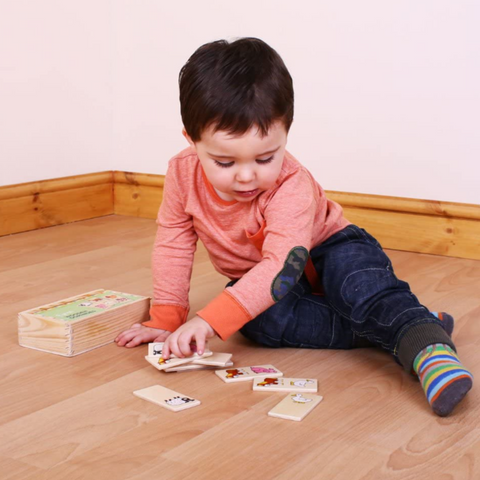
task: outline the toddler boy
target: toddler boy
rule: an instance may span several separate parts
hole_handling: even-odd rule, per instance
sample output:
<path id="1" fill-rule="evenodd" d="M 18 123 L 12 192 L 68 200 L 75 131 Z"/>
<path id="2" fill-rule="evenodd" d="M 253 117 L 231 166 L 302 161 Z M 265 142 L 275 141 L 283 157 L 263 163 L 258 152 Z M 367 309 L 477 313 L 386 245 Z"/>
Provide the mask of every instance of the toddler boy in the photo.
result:
<path id="1" fill-rule="evenodd" d="M 461 365 L 451 338 L 453 319 L 446 314 L 434 314 L 419 303 L 407 284 L 396 277 L 390 261 L 377 241 L 364 230 L 348 222 L 338 204 L 326 198 L 324 191 L 308 171 L 286 150 L 287 136 L 293 120 L 294 95 L 291 77 L 279 55 L 262 40 L 244 37 L 234 42 L 216 41 L 200 47 L 182 68 L 179 79 L 183 133 L 190 145 L 169 162 L 153 254 L 154 293 L 150 321 L 134 326 L 117 337 L 117 345 L 132 347 L 144 342 L 164 341 L 164 357 L 174 354 L 180 357 L 192 355 L 190 344 L 195 341 L 199 353 L 203 353 L 206 340 L 217 335 L 224 340 L 239 330 L 250 339 L 270 347 L 329 348 L 344 349 L 373 344 L 391 353 L 407 372 L 416 372 L 435 414 L 448 415 L 472 386 L 472 375 Z M 216 269 L 231 280 L 225 290 L 187 322 L 189 286 L 197 238 L 202 240 Z"/>

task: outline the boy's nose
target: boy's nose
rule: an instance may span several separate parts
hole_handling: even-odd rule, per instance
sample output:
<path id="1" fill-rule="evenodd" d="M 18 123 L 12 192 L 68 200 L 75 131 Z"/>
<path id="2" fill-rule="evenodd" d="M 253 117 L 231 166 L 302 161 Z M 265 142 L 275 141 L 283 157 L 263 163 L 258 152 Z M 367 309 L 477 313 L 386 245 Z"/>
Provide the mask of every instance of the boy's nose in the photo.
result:
<path id="1" fill-rule="evenodd" d="M 253 169 L 249 168 L 241 168 L 237 173 L 236 177 L 237 181 L 244 183 L 245 183 L 249 182 L 253 180 L 255 176 Z"/>

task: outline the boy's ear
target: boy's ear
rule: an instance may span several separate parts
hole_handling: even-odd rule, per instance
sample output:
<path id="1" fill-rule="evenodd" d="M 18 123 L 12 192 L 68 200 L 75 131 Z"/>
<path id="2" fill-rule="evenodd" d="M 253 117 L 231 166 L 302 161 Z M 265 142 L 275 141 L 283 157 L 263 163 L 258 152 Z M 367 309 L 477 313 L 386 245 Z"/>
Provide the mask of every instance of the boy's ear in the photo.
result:
<path id="1" fill-rule="evenodd" d="M 192 146 L 194 146 L 194 142 L 193 141 L 187 132 L 185 128 L 183 128 L 182 131 L 183 136 L 185 137 L 188 143 Z"/>

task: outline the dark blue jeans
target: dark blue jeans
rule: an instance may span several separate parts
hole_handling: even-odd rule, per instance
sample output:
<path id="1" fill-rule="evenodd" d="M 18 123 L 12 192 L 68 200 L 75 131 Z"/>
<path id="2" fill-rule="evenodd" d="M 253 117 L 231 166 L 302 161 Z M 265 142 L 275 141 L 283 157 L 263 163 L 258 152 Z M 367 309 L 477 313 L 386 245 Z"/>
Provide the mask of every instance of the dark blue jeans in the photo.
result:
<path id="1" fill-rule="evenodd" d="M 442 328 L 442 323 L 422 305 L 411 291 L 409 285 L 395 276 L 391 262 L 376 239 L 362 229 L 354 225 L 350 225 L 310 251 L 310 255 L 324 290 L 324 296 L 313 294 L 311 287 L 305 276 L 279 301 L 239 330 L 248 338 L 269 347 L 286 347 L 347 349 L 374 344 L 388 351 L 398 360 L 398 344 L 408 330 L 422 324 L 438 324 Z"/>

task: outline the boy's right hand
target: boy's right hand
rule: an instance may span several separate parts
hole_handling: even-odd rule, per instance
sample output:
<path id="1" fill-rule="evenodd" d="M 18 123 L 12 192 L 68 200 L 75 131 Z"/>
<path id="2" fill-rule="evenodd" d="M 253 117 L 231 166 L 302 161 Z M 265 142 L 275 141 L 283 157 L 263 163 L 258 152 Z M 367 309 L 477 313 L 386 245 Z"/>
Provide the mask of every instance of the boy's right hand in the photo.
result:
<path id="1" fill-rule="evenodd" d="M 169 331 L 147 327 L 137 323 L 128 329 L 120 334 L 114 339 L 118 346 L 123 346 L 130 348 L 137 346 L 143 343 L 160 342 L 164 342 L 171 332 Z"/>

